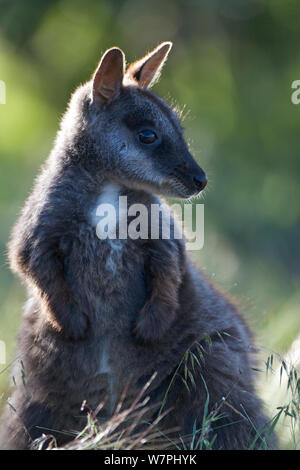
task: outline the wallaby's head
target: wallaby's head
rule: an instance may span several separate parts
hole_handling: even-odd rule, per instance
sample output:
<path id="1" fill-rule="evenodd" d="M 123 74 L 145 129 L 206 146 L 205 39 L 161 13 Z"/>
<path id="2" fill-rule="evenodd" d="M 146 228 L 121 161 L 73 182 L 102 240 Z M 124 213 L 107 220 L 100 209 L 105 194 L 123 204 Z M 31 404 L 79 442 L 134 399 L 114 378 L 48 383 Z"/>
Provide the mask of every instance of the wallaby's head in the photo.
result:
<path id="1" fill-rule="evenodd" d="M 126 70 L 124 53 L 118 48 L 109 49 L 104 53 L 91 81 L 77 91 L 71 102 L 70 111 L 74 121 L 80 122 L 80 130 L 84 129 L 85 139 L 89 140 L 94 153 L 88 157 L 101 161 L 102 169 L 108 172 L 117 180 L 126 186 L 181 198 L 186 198 L 199 193 L 206 186 L 207 180 L 205 174 L 193 158 L 185 142 L 178 116 L 166 102 L 149 90 L 158 77 L 172 45 L 170 42 L 164 42 L 140 60 L 130 65 Z"/>

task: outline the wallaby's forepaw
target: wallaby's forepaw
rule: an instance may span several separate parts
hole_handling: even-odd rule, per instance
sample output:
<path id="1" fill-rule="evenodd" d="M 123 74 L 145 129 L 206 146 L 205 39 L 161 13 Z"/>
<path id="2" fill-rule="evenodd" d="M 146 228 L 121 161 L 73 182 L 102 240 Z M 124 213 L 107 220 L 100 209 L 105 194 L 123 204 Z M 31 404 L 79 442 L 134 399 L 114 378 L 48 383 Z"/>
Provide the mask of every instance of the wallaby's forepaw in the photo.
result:
<path id="1" fill-rule="evenodd" d="M 146 302 L 140 313 L 136 324 L 133 331 L 134 335 L 139 342 L 146 343 L 156 343 L 163 340 L 173 321 L 176 313 L 171 308 L 164 304 L 150 300 Z"/>
<path id="2" fill-rule="evenodd" d="M 54 321 L 50 322 L 68 339 L 74 341 L 78 341 L 82 339 L 86 336 L 89 326 L 89 321 L 88 316 L 81 311 L 79 306 L 73 301 L 69 301 L 69 302 L 65 304 L 60 306 L 59 311 L 51 315 L 52 319 L 54 316 Z"/>

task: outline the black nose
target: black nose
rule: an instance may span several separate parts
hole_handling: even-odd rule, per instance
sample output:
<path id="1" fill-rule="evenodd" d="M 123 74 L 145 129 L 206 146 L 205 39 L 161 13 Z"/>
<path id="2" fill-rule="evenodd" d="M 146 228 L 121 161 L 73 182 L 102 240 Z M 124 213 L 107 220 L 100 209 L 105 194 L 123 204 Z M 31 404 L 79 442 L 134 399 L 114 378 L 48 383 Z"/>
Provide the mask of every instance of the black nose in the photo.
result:
<path id="1" fill-rule="evenodd" d="M 202 191 L 205 187 L 207 184 L 207 178 L 204 172 L 200 172 L 202 173 L 193 176 L 193 182 L 195 186 L 198 191 Z"/>

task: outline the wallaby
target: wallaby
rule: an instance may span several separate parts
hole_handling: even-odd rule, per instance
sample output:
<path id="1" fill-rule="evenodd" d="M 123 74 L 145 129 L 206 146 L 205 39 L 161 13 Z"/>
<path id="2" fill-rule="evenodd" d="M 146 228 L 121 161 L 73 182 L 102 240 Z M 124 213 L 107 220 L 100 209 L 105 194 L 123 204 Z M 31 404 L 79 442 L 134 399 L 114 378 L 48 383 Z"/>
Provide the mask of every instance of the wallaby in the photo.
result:
<path id="1" fill-rule="evenodd" d="M 23 314 L 17 356 L 21 374 L 14 372 L 16 387 L 2 414 L 0 435 L 1 449 L 30 449 L 33 441 L 44 433 L 54 435 L 60 446 L 72 438 L 72 433 L 85 427 L 85 411 L 80 411 L 83 400 L 93 409 L 108 396 L 100 415 L 104 420 L 111 416 L 124 389 L 128 387 L 127 400 L 134 398 L 153 374 L 157 373 L 149 388 L 150 421 L 157 417 L 157 407 L 164 402 L 165 415 L 159 424 L 162 430 L 175 430 L 176 435 L 186 439 L 202 426 L 204 415 L 219 410 L 220 418 L 212 421 L 205 440 L 215 449 L 246 449 L 250 446 L 257 448 L 268 441 L 269 448 L 276 448 L 276 438 L 268 433 L 261 403 L 254 390 L 252 337 L 244 321 L 232 303 L 205 280 L 188 256 L 183 238 L 101 238 L 96 234 L 97 208 L 102 202 L 118 207 L 119 196 L 127 196 L 128 203 L 149 206 L 160 203 L 159 195 L 184 199 L 199 194 L 208 183 L 205 174 L 191 155 L 185 142 L 179 117 L 169 105 L 150 90 L 159 75 L 172 44 L 165 42 L 126 69 L 124 53 L 117 47 L 107 50 L 91 80 L 76 90 L 61 124 L 54 147 L 35 183 L 34 188 L 12 233 L 9 249 L 11 267 L 27 284 L 29 295 Z M 194 359 L 192 366 L 182 360 L 188 352 Z M 171 217 L 172 228 L 176 224 Z"/>

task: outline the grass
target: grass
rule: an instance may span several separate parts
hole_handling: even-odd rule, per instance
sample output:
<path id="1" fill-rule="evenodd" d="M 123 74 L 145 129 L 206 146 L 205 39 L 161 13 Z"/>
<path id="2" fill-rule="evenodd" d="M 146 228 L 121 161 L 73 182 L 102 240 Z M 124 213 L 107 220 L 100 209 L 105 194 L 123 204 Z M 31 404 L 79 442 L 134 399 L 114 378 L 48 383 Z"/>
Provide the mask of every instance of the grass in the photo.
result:
<path id="1" fill-rule="evenodd" d="M 276 430 L 279 437 L 281 448 L 299 450 L 300 448 L 300 376 L 299 372 L 300 366 L 300 336 L 292 344 L 287 354 L 283 357 L 276 353 L 269 354 L 265 363 L 266 374 L 260 385 L 260 393 L 271 412 L 277 409 L 277 413 L 274 418 L 278 417 L 276 424 Z"/>
<path id="2" fill-rule="evenodd" d="M 164 414 L 161 414 L 152 424 L 147 424 L 143 419 L 144 415 L 150 408 L 146 406 L 149 399 L 145 394 L 149 386 L 154 379 L 156 374 L 154 374 L 151 379 L 147 382 L 131 405 L 127 409 L 122 409 L 127 390 L 124 390 L 116 409 L 112 417 L 101 425 L 97 417 L 100 412 L 105 402 L 100 403 L 95 411 L 88 409 L 86 426 L 81 432 L 73 434 L 74 440 L 59 449 L 76 450 L 144 450 L 156 448 L 164 449 L 170 446 L 170 442 L 167 437 L 158 431 L 157 427 Z M 56 438 L 49 434 L 44 434 L 33 443 L 33 448 L 37 450 L 43 449 L 46 443 L 48 449 L 57 448 Z M 82 410 L 87 407 L 86 403 L 83 403 Z M 143 431 L 139 430 L 141 425 L 143 425 Z"/>
<path id="3" fill-rule="evenodd" d="M 179 376 L 188 390 L 192 393 L 192 388 L 196 386 L 193 371 L 196 364 L 203 360 L 201 347 L 197 348 L 198 355 L 190 350 L 185 353 L 174 374 L 161 404 L 157 419 L 152 423 L 147 423 L 144 419 L 145 413 L 149 410 L 148 403 L 147 391 L 156 374 L 149 381 L 140 392 L 129 408 L 124 409 L 123 405 L 125 400 L 127 390 L 125 389 L 112 417 L 104 423 L 100 423 L 99 418 L 104 402 L 99 404 L 96 410 L 90 410 L 85 402 L 81 409 L 88 409 L 86 427 L 80 433 L 69 433 L 73 440 L 59 449 L 64 450 L 160 450 L 168 449 L 185 450 L 211 450 L 217 437 L 216 433 L 212 435 L 212 425 L 215 430 L 227 425 L 217 423 L 223 416 L 222 410 L 226 407 L 232 408 L 237 416 L 237 423 L 242 419 L 248 419 L 255 432 L 248 448 L 250 451 L 256 447 L 262 450 L 268 450 L 267 438 L 274 430 L 278 436 L 281 449 L 287 449 L 300 450 L 300 378 L 298 368 L 300 361 L 300 338 L 292 344 L 287 354 L 283 357 L 276 353 L 268 353 L 265 363 L 265 369 L 255 369 L 263 374 L 260 383 L 260 393 L 268 404 L 269 412 L 273 412 L 272 419 L 263 427 L 257 430 L 242 406 L 243 413 L 236 411 L 224 396 L 220 403 L 211 405 L 209 391 L 203 377 L 201 377 L 206 393 L 206 398 L 202 422 L 200 428 L 194 423 L 191 435 L 180 436 L 176 439 L 170 437 L 173 431 L 163 433 L 159 429 L 160 422 L 168 412 L 165 408 L 167 396 L 174 382 L 175 378 Z M 45 430 L 44 434 L 33 443 L 33 449 L 39 450 L 44 448 L 57 449 L 57 443 L 50 430 Z"/>

